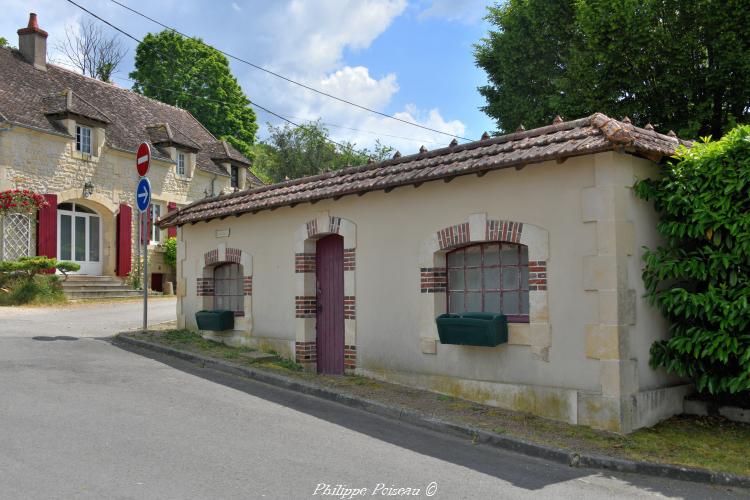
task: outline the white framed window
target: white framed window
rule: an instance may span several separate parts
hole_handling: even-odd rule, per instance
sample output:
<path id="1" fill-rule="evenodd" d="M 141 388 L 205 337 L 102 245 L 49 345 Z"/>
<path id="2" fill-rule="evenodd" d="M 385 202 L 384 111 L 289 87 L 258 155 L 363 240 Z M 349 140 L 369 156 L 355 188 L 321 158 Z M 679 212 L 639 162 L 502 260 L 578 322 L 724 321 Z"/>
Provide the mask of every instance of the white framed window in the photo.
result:
<path id="1" fill-rule="evenodd" d="M 231 187 L 235 188 L 239 188 L 239 169 L 237 166 L 233 165 L 231 167 Z"/>
<path id="2" fill-rule="evenodd" d="M 161 242 L 161 231 L 156 223 L 161 214 L 161 206 L 157 204 L 152 204 L 150 207 L 150 244 L 157 244 Z"/>
<path id="3" fill-rule="evenodd" d="M 177 154 L 176 171 L 177 175 L 182 177 L 186 177 L 186 157 L 185 153 L 179 152 Z"/>
<path id="4" fill-rule="evenodd" d="M 92 154 L 92 146 L 91 142 L 92 132 L 91 128 L 79 125 L 76 125 L 76 150 L 82 153 L 88 154 Z"/>

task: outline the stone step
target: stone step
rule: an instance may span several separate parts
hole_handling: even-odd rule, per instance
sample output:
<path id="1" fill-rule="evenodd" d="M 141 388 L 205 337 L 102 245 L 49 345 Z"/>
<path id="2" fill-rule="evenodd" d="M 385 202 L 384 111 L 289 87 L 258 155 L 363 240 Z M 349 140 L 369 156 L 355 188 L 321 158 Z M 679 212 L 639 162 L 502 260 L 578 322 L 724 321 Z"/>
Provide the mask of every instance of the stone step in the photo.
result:
<path id="1" fill-rule="evenodd" d="M 142 296 L 144 292 L 137 290 L 114 290 L 110 291 L 84 291 L 66 292 L 65 294 L 67 298 L 72 300 L 79 299 L 115 298 L 138 297 Z"/>
<path id="2" fill-rule="evenodd" d="M 121 278 L 113 276 L 86 275 L 79 274 L 68 274 L 66 281 L 85 281 L 89 282 L 104 281 L 117 281 L 121 282 L 123 280 Z"/>
<path id="3" fill-rule="evenodd" d="M 67 287 L 63 288 L 63 292 L 67 294 L 76 293 L 85 293 L 89 292 L 93 293 L 110 292 L 125 292 L 138 291 L 133 289 L 130 287 L 126 286 L 99 286 L 95 287 L 81 286 Z"/>
<path id="4" fill-rule="evenodd" d="M 125 288 L 129 290 L 131 289 L 130 286 L 124 284 L 118 281 L 98 281 L 94 283 L 87 283 L 79 281 L 75 281 L 71 283 L 65 282 L 62 283 L 63 290 L 78 290 L 82 288 L 90 288 L 93 290 L 97 290 L 101 288 Z"/>

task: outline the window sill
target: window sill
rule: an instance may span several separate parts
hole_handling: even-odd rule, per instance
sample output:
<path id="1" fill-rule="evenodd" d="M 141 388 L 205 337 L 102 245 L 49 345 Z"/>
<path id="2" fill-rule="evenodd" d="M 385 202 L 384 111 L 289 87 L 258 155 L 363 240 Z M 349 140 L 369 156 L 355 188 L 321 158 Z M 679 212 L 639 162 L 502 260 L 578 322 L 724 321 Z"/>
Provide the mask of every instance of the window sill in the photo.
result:
<path id="1" fill-rule="evenodd" d="M 75 151 L 71 154 L 74 159 L 78 159 L 84 161 L 94 162 L 98 161 L 99 157 L 88 153 L 83 153 L 79 151 Z"/>

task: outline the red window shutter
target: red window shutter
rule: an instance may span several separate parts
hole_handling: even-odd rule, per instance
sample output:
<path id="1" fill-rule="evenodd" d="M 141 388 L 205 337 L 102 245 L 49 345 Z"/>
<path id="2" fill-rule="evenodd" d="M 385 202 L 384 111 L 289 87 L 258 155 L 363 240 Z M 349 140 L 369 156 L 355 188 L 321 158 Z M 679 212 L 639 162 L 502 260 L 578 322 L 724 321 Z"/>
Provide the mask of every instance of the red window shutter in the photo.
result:
<path id="1" fill-rule="evenodd" d="M 167 233 L 168 237 L 176 237 L 176 227 L 172 226 L 167 229 Z M 168 213 L 171 212 L 175 211 L 177 208 L 177 204 L 174 202 L 169 202 L 168 205 Z"/>
<path id="2" fill-rule="evenodd" d="M 116 219 L 116 237 L 117 251 L 116 272 L 117 276 L 124 277 L 131 271 L 132 261 L 132 210 L 130 206 L 126 204 L 121 204 L 119 208 L 119 212 Z"/>
<path id="3" fill-rule="evenodd" d="M 46 256 L 52 258 L 56 258 L 57 244 L 57 195 L 53 194 L 45 194 L 44 197 L 48 205 L 40 209 L 37 214 L 36 254 L 39 256 Z"/>

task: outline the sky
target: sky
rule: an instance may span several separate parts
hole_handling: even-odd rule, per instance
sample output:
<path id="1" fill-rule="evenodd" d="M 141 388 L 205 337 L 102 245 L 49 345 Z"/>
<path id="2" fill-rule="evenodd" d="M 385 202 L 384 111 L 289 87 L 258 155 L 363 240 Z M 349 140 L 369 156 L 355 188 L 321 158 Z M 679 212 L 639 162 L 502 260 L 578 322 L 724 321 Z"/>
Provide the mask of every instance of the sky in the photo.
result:
<path id="1" fill-rule="evenodd" d="M 485 103 L 476 88 L 486 83 L 486 74 L 474 64 L 472 45 L 485 36 L 489 27 L 483 18 L 488 0 L 157 0 L 117 0 L 191 36 L 201 37 L 206 43 L 315 88 L 391 115 L 457 136 L 478 139 L 484 131 L 494 131 L 494 122 L 478 109 Z M 424 144 L 429 150 L 449 144 L 451 137 L 379 116 L 297 87 L 239 62 L 231 61 L 232 69 L 249 99 L 296 122 L 320 119 L 327 126 L 333 139 L 353 141 L 360 147 L 372 147 L 377 138 L 405 154 L 414 153 Z M 67 28 L 73 29 L 89 15 L 64 0 L 0 0 L 4 14 L 0 18 L 0 35 L 17 46 L 16 29 L 26 26 L 29 12 L 37 12 L 40 27 L 48 32 L 48 58 L 61 63 L 62 54 L 56 48 Z M 75 0 L 76 2 L 138 38 L 162 28 L 107 0 Z M 128 79 L 137 43 L 121 35 L 128 54 L 112 81 L 128 89 L 133 84 Z M 279 124 L 280 120 L 257 109 L 260 141 L 268 136 L 266 123 Z"/>

